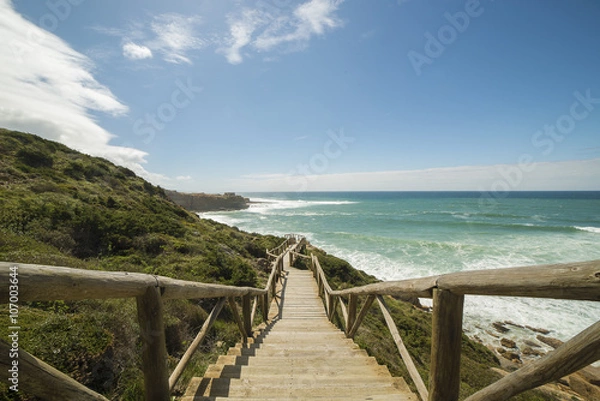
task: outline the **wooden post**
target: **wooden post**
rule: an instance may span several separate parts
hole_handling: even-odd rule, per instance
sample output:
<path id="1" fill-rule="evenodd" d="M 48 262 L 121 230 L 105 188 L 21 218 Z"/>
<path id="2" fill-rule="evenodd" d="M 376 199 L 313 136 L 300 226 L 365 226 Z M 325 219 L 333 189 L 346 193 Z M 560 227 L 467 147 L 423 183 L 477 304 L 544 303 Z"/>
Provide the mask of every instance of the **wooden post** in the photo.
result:
<path id="1" fill-rule="evenodd" d="M 252 301 L 250 295 L 246 295 L 242 297 L 242 313 L 245 335 L 248 337 L 252 336 Z"/>
<path id="2" fill-rule="evenodd" d="M 432 341 L 429 391 L 429 401 L 457 401 L 460 388 L 460 366 L 462 331 L 462 325 L 464 296 L 454 294 L 447 290 L 433 289 L 433 308 Z"/>
<path id="3" fill-rule="evenodd" d="M 271 287 L 270 289 L 272 298 L 276 298 L 277 294 L 277 274 L 276 272 L 271 281 Z"/>
<path id="4" fill-rule="evenodd" d="M 261 308 L 263 320 L 266 323 L 268 320 L 270 304 L 269 299 L 269 295 L 267 291 L 262 297 Z"/>
<path id="5" fill-rule="evenodd" d="M 353 338 L 358 330 L 362 322 L 369 310 L 372 304 L 375 299 L 375 295 L 368 295 L 366 299 L 351 328 L 347 335 L 348 338 Z"/>
<path id="6" fill-rule="evenodd" d="M 251 321 L 251 328 L 254 324 L 254 322 L 257 310 L 259 303 L 259 297 L 255 296 L 253 297 L 252 298 L 252 309 L 250 321 Z"/>
<path id="7" fill-rule="evenodd" d="M 137 297 L 137 304 L 138 320 L 140 327 L 140 331 L 143 343 L 142 354 L 142 366 L 144 374 L 145 390 L 145 399 L 149 401 L 170 401 L 167 364 L 167 356 L 164 325 L 163 320 L 163 307 L 159 288 L 155 287 L 148 287 L 144 295 Z"/>
<path id="8" fill-rule="evenodd" d="M 326 294 L 329 300 L 329 308 L 328 319 L 333 322 L 335 314 L 337 307 L 337 303 L 338 297 L 334 297 L 334 296 L 330 294 Z"/>
<path id="9" fill-rule="evenodd" d="M 346 332 L 347 336 L 349 334 L 352 327 L 356 318 L 358 296 L 354 295 L 349 295 L 348 306 L 348 315 L 346 323 Z"/>
<path id="10" fill-rule="evenodd" d="M 228 299 L 228 303 L 232 312 L 235 321 L 236 321 L 239 330 L 242 335 L 242 343 L 246 344 L 247 342 L 247 335 L 244 323 L 241 317 L 240 316 L 238 308 L 234 297 L 229 297 Z"/>

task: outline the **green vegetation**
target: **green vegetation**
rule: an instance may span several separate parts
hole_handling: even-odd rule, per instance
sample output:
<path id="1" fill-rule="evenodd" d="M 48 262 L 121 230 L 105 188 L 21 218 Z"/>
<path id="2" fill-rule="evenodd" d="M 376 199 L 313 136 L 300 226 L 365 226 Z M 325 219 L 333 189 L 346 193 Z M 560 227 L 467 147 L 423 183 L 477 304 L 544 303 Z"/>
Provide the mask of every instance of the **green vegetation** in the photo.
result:
<path id="1" fill-rule="evenodd" d="M 400 334 L 424 381 L 427 385 L 429 376 L 432 324 L 431 314 L 415 307 L 412 303 L 395 299 L 387 296 L 386 301 Z M 392 375 L 404 377 L 416 394 L 416 389 L 393 341 L 378 305 L 374 303 L 355 336 L 355 341 L 380 363 L 387 365 Z M 461 377 L 461 386 L 460 399 L 464 399 L 477 391 L 498 380 L 500 376 L 489 368 L 500 368 L 499 361 L 493 353 L 484 346 L 467 338 L 464 334 L 462 340 Z M 369 284 L 377 281 L 375 278 L 353 268 L 345 261 L 314 248 L 308 250 L 316 254 L 332 288 L 339 289 Z M 530 391 L 512 398 L 516 401 L 557 401 L 558 399 L 537 391 Z M 336 324 L 342 329 L 341 312 L 337 314 Z M 301 259 L 300 264 L 311 263 Z"/>
<path id="2" fill-rule="evenodd" d="M 57 143 L 19 132 L 0 130 L 0 261 L 54 265 L 89 269 L 140 272 L 197 281 L 260 287 L 266 283 L 266 273 L 259 268 L 258 259 L 266 256 L 265 250 L 279 245 L 284 239 L 247 233 L 212 221 L 202 220 L 171 202 L 160 187 L 154 186 L 135 175 L 132 171 L 99 158 L 89 157 Z M 140 344 L 134 300 L 88 301 L 78 302 L 39 302 L 20 305 L 21 347 L 93 389 L 113 399 L 126 400 L 142 400 L 142 375 L 140 369 Z M 170 301 L 165 303 L 165 317 L 170 365 L 174 366 L 198 331 L 215 300 L 199 301 Z M 237 329 L 226 307 L 191 367 L 184 374 L 183 381 L 201 373 L 218 353 L 239 341 Z M 0 385 L 0 400 L 28 400 L 33 398 L 6 393 L 6 383 Z M 0 333 L 6 339 L 5 324 Z M 6 306 L 0 312 L 7 317 Z"/>
<path id="3" fill-rule="evenodd" d="M 280 245 L 282 238 L 247 233 L 212 221 L 202 220 L 171 202 L 160 187 L 153 186 L 125 168 L 117 166 L 103 159 L 90 157 L 53 142 L 28 134 L 0 129 L 0 261 L 66 266 L 87 269 L 140 272 L 198 281 L 262 287 L 267 277 L 257 260 L 266 256 L 265 249 Z M 107 397 L 120 400 L 142 400 L 143 377 L 140 368 L 141 346 L 134 299 L 104 301 L 90 300 L 75 302 L 35 302 L 21 305 L 19 320 L 21 347 Z M 169 364 L 172 369 L 202 325 L 215 300 L 187 301 L 166 301 L 165 316 Z M 428 376 L 431 323 L 430 315 L 407 303 L 388 299 L 396 323 L 425 380 Z M 408 377 L 378 309 L 374 306 L 355 339 L 382 363 L 387 364 L 393 374 Z M 191 377 L 202 374 L 205 368 L 240 338 L 226 307 L 205 342 L 182 377 L 180 391 Z M 484 347 L 465 338 L 463 342 L 462 377 L 462 398 L 498 378 L 488 368 L 499 365 L 494 356 Z M 367 284 L 377 280 L 352 268 L 348 263 L 332 256 L 316 251 L 333 288 L 342 288 Z M 0 383 L 0 400 L 36 400 L 32 397 L 7 392 L 6 383 Z M 518 400 L 551 400 L 536 393 L 514 398 Z M 0 335 L 6 339 L 6 324 L 0 328 Z M 9 315 L 3 304 L 0 314 Z"/>

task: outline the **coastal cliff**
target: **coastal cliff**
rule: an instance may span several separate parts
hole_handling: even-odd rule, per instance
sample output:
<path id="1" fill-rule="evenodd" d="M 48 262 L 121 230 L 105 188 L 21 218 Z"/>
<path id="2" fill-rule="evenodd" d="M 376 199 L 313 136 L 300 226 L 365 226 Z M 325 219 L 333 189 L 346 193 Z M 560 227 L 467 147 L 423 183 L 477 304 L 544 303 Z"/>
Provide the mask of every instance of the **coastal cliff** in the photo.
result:
<path id="1" fill-rule="evenodd" d="M 249 199 L 233 193 L 216 194 L 196 193 L 185 193 L 169 190 L 165 190 L 166 195 L 175 203 L 189 211 L 198 212 L 220 211 L 229 210 L 238 210 L 247 209 L 249 206 Z"/>

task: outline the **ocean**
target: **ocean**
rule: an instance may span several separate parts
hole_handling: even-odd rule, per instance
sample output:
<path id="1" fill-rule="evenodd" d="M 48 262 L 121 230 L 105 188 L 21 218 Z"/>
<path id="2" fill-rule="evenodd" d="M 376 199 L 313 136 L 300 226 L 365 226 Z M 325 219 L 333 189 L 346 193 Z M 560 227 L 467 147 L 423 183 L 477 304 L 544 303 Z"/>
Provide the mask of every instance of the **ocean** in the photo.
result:
<path id="1" fill-rule="evenodd" d="M 515 192 L 503 197 L 493 198 L 477 192 L 336 192 L 332 193 L 257 193 L 243 194 L 254 202 L 248 210 L 205 213 L 199 215 L 251 232 L 282 235 L 288 233 L 303 234 L 313 244 L 349 262 L 355 267 L 384 280 L 399 280 L 462 271 L 581 261 L 600 259 L 600 192 Z M 600 303 L 594 302 L 498 297 L 467 296 L 465 302 L 464 329 L 472 337 L 477 337 L 490 344 L 498 342 L 490 325 L 497 321 L 507 321 L 551 330 L 549 335 L 565 341 L 600 319 Z M 536 332 L 514 328 L 502 337 L 535 338 Z M 431 305 L 431 300 L 421 300 L 426 305 Z"/>

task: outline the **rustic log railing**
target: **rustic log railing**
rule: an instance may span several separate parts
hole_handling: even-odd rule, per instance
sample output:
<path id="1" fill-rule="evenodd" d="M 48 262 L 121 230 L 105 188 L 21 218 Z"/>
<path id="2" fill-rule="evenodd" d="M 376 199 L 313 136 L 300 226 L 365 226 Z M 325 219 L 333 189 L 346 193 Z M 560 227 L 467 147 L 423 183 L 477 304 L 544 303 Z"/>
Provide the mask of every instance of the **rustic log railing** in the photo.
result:
<path id="1" fill-rule="evenodd" d="M 69 268 L 0 262 L 0 276 L 3 283 L 9 283 L 11 269 L 18 272 L 19 302 L 66 300 L 136 298 L 139 323 L 143 345 L 142 350 L 142 365 L 145 387 L 145 399 L 149 401 L 169 401 L 171 393 L 192 356 L 212 326 L 225 304 L 228 304 L 237 323 L 244 342 L 251 336 L 255 314 L 260 305 L 263 321 L 268 321 L 270 304 L 277 295 L 277 283 L 281 280 L 286 252 L 293 254 L 306 244 L 300 237 L 289 235 L 281 245 L 267 253 L 274 255 L 266 288 L 237 287 L 180 280 L 159 276 L 137 273 L 97 271 Z M 169 377 L 167 366 L 167 353 L 162 309 L 164 300 L 175 299 L 198 299 L 217 298 L 217 303 L 205 321 L 200 331 Z M 105 397 L 91 390 L 22 349 L 19 349 L 20 372 L 21 376 L 20 387 L 29 394 L 49 400 L 108 401 Z M 11 368 L 11 361 L 8 357 L 11 346 L 0 339 L 0 368 L 6 372 Z M 9 286 L 0 286 L 0 303 L 9 303 Z M 241 298 L 241 315 L 238 309 L 236 298 Z"/>
<path id="2" fill-rule="evenodd" d="M 289 254 L 291 261 L 298 257 L 309 258 L 328 317 L 332 320 L 340 309 L 348 338 L 354 337 L 372 304 L 376 301 L 410 375 L 423 401 L 454 401 L 458 399 L 460 380 L 460 362 L 464 295 L 488 295 L 600 301 L 600 261 L 464 272 L 410 280 L 379 283 L 337 291 L 331 288 L 317 257 L 300 253 L 307 243 L 303 237 L 289 234 L 281 245 L 266 252 L 273 258 L 270 276 L 264 289 L 207 284 L 137 273 L 95 271 L 58 267 L 5 263 L 0 261 L 0 277 L 8 280 L 11 268 L 18 267 L 19 302 L 37 301 L 124 298 L 136 298 L 143 343 L 142 355 L 146 400 L 167 401 L 182 372 L 224 306 L 228 303 L 244 341 L 251 335 L 255 315 L 259 307 L 264 321 L 268 320 L 270 303 L 277 295 L 277 283 L 281 280 L 285 254 Z M 514 372 L 469 397 L 466 401 L 501 401 L 574 372 L 600 359 L 600 320 L 554 351 Z M 424 383 L 401 337 L 385 302 L 384 295 L 433 298 L 433 326 L 429 390 Z M 169 377 L 167 369 L 162 304 L 167 299 L 195 299 L 214 298 L 218 300 L 196 337 Z M 21 387 L 29 393 L 50 400 L 108 400 L 25 351 L 20 349 Z M 0 340 L 0 368 L 10 369 L 8 357 L 9 345 Z M 8 286 L 0 286 L 0 302 L 9 302 Z M 241 314 L 238 308 L 235 298 L 241 298 Z M 366 296 L 359 311 L 359 296 Z"/>
<path id="3" fill-rule="evenodd" d="M 286 240 L 284 241 L 278 246 L 272 249 L 267 249 L 266 252 L 269 257 L 273 259 L 285 252 L 286 252 L 289 247 L 290 246 L 299 242 L 304 238 L 296 234 L 286 234 L 285 236 Z"/>
<path id="4" fill-rule="evenodd" d="M 330 320 L 334 319 L 338 304 L 347 337 L 353 338 L 374 301 L 377 300 L 385 320 L 402 358 L 422 400 L 435 401 L 457 401 L 460 389 L 460 364 L 464 295 L 505 296 L 600 301 L 600 260 L 577 263 L 545 265 L 454 273 L 417 279 L 378 283 L 336 291 L 332 290 L 317 257 L 311 254 L 311 268 L 318 284 L 319 292 Z M 527 365 L 468 397 L 465 401 L 503 401 L 513 396 L 571 374 L 600 359 L 600 320 L 575 337 L 544 357 Z M 384 300 L 385 295 L 405 297 L 433 298 L 432 341 L 429 390 L 425 385 L 404 344 Z M 357 312 L 358 296 L 366 296 L 361 309 Z M 343 301 L 347 297 L 347 306 Z"/>

